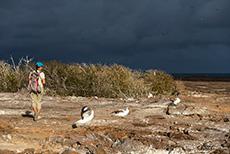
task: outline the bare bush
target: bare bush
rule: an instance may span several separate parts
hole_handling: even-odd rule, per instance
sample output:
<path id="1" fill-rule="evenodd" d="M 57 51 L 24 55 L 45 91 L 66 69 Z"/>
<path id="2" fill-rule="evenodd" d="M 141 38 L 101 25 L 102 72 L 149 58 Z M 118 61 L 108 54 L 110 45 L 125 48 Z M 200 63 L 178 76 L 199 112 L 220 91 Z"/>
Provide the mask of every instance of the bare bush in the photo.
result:
<path id="1" fill-rule="evenodd" d="M 13 64 L 8 63 L 5 61 L 4 60 L 0 61 L 0 70 L 1 68 L 0 75 L 0 84 L 1 88 L 0 89 L 1 91 L 12 92 L 16 92 L 20 90 L 21 88 L 25 88 L 27 86 L 28 82 L 28 76 L 26 79 L 25 74 L 28 74 L 30 70 L 29 62 L 32 60 L 27 58 L 29 57 L 19 59 L 19 61 L 17 65 L 16 65 L 14 60 L 12 56 L 11 59 L 11 63 Z M 22 63 L 26 61 L 28 62 L 26 65 Z"/>

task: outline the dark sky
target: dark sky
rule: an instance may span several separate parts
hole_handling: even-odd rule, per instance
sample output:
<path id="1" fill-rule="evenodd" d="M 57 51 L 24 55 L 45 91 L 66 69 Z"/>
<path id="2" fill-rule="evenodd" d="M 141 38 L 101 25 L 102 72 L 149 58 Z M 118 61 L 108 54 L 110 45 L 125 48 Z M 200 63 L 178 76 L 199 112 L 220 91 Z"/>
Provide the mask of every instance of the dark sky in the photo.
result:
<path id="1" fill-rule="evenodd" d="M 170 73 L 230 73 L 230 0 L 0 0 L 0 49 L 1 59 L 8 60 L 11 54 L 15 59 L 27 56 L 40 60 L 48 61 L 53 60 L 61 60 L 62 62 L 93 63 L 98 63 L 107 64 L 116 63 L 127 66 L 134 69 L 158 69 Z"/>

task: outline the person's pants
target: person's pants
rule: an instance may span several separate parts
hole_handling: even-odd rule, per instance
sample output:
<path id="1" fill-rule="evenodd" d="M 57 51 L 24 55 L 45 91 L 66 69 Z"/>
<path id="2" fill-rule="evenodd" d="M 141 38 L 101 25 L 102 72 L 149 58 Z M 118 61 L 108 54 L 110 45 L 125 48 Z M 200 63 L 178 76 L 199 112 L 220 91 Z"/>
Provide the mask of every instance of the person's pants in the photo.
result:
<path id="1" fill-rule="evenodd" d="M 36 107 L 39 111 L 41 108 L 41 102 L 43 94 L 43 92 L 37 94 L 33 93 L 30 94 L 32 99 L 32 107 Z"/>

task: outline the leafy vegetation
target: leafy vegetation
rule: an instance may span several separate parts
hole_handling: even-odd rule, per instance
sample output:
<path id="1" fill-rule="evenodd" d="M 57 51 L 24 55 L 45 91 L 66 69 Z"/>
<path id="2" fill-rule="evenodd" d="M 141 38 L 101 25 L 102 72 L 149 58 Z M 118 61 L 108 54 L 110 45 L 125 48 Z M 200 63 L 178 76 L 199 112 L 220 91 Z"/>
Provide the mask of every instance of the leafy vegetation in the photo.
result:
<path id="1" fill-rule="evenodd" d="M 89 97 L 93 96 L 113 98 L 126 98 L 133 97 L 135 98 L 148 96 L 149 92 L 155 95 L 162 94 L 175 94 L 182 90 L 183 85 L 174 80 L 172 76 L 161 71 L 157 70 L 148 70 L 144 72 L 130 69 L 130 68 L 121 65 L 115 64 L 110 65 L 94 64 L 80 64 L 72 63 L 66 64 L 59 61 L 50 61 L 48 62 L 43 62 L 45 66 L 43 70 L 46 76 L 46 80 L 45 91 L 47 95 L 66 96 L 80 96 Z M 29 72 L 35 69 L 35 64 L 30 62 L 33 60 L 28 58 L 27 56 L 26 59 L 21 58 L 17 66 L 14 64 L 13 57 L 11 64 L 5 61 L 4 60 L 0 61 L 0 91 L 5 92 L 16 92 L 26 88 L 28 84 L 28 78 Z"/>

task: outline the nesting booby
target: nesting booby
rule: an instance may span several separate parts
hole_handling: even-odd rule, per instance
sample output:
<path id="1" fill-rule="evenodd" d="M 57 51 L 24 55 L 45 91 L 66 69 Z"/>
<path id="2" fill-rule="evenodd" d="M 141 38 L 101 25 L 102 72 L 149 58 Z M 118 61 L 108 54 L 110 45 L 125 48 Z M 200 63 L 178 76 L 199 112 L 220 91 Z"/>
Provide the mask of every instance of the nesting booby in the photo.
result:
<path id="1" fill-rule="evenodd" d="M 176 97 L 174 101 L 170 103 L 170 105 L 175 106 L 179 103 L 180 103 L 181 99 L 180 101 L 180 98 L 177 97 L 177 99 Z"/>
<path id="2" fill-rule="evenodd" d="M 132 108 L 128 107 L 125 109 L 127 110 L 121 109 L 111 112 L 116 116 L 123 117 L 127 115 L 128 115 L 129 111 L 129 109 L 130 109 Z"/>
<path id="3" fill-rule="evenodd" d="M 94 118 L 94 111 L 89 108 L 90 107 L 84 106 L 81 110 L 81 119 L 76 122 L 71 126 L 74 128 L 78 127 L 77 126 L 77 124 L 83 124 L 86 128 L 85 123 L 86 123 L 90 121 Z"/>

